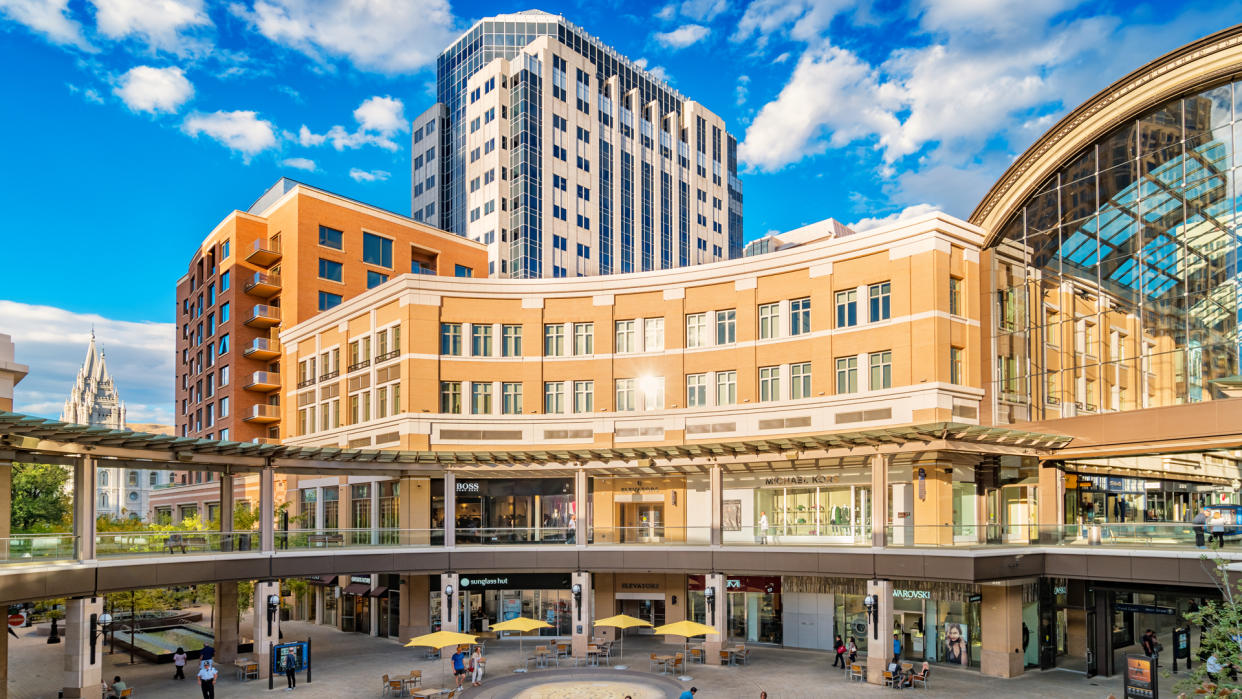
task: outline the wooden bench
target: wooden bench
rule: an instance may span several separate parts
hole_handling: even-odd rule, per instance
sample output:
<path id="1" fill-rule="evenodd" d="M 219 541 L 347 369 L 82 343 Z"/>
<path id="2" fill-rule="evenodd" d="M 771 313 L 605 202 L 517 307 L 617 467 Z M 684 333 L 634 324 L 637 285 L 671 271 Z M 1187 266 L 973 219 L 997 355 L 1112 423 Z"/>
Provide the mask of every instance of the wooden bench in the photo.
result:
<path id="1" fill-rule="evenodd" d="M 169 537 L 165 544 L 165 549 L 170 553 L 174 553 L 176 549 L 180 549 L 181 553 L 187 553 L 188 549 L 193 548 L 196 550 L 207 550 L 208 546 L 207 536 L 188 536 L 174 535 Z"/>
<path id="2" fill-rule="evenodd" d="M 316 534 L 308 535 L 308 542 L 313 545 L 326 545 L 331 544 L 344 545 L 344 536 L 338 533 L 336 534 Z"/>

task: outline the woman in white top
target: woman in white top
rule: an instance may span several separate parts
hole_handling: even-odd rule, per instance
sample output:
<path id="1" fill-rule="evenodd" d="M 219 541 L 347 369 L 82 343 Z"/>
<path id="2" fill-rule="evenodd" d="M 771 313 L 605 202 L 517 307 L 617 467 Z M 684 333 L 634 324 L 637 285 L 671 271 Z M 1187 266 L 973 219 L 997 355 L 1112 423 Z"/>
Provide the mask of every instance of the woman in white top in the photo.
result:
<path id="1" fill-rule="evenodd" d="M 473 686 L 481 686 L 481 680 L 483 676 L 484 668 L 484 660 L 480 647 L 476 646 L 472 653 L 471 658 L 472 673 L 471 678 Z"/>
<path id="2" fill-rule="evenodd" d="M 175 669 L 174 679 L 185 679 L 184 670 L 187 658 L 187 654 L 182 647 L 178 647 L 173 656 L 173 658 Z"/>
<path id="3" fill-rule="evenodd" d="M 767 544 L 767 535 L 769 523 L 766 513 L 767 512 L 761 511 L 759 522 L 759 539 L 761 544 Z"/>

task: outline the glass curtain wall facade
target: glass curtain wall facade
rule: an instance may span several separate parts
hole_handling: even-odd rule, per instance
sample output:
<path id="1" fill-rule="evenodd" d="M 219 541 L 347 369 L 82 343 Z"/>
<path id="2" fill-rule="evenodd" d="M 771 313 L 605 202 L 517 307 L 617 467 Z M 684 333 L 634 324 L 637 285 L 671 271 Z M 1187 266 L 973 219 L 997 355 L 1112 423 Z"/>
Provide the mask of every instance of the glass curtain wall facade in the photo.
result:
<path id="1" fill-rule="evenodd" d="M 1124 123 L 1074 157 L 1039 189 L 1002 229 L 1002 237 L 1019 248 L 1017 261 L 994 255 L 996 335 L 995 398 L 998 424 L 1198 402 L 1224 397 L 1217 382 L 1239 374 L 1239 234 L 1235 219 L 1240 203 L 1237 150 L 1242 140 L 1242 83 L 1225 83 L 1166 103 Z"/>

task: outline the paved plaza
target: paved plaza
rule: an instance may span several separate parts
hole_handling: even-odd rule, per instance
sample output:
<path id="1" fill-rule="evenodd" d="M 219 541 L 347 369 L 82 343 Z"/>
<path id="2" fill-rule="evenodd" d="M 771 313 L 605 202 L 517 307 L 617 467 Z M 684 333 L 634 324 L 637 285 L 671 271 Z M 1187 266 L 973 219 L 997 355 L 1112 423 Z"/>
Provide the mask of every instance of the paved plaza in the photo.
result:
<path id="1" fill-rule="evenodd" d="M 300 675 L 296 696 L 326 698 L 381 695 L 381 676 L 422 670 L 427 686 L 440 686 L 440 677 L 447 676 L 448 661 L 425 660 L 423 650 L 404 648 L 395 641 L 348 633 L 303 622 L 283 622 L 285 640 L 313 639 L 313 682 L 307 685 L 304 673 Z M 832 668 L 829 653 L 757 646 L 747 667 L 689 666 L 693 681 L 685 684 L 669 677 L 655 675 L 670 697 L 676 697 L 675 686 L 700 688 L 697 699 L 755 698 L 764 690 L 771 699 L 811 697 L 881 695 L 894 691 L 847 680 L 840 671 Z M 1121 678 L 1088 678 L 1069 671 L 1031 672 L 1018 679 L 1007 680 L 985 677 L 975 672 L 935 667 L 930 689 L 907 690 L 931 697 L 985 696 L 1014 698 L 1054 696 L 1063 699 L 1121 696 Z M 10 671 L 9 696 L 15 699 L 54 699 L 62 683 L 63 645 L 47 645 L 45 628 L 20 630 L 20 639 L 10 639 Z M 135 691 L 135 697 L 157 699 L 201 696 L 192 676 L 198 661 L 191 661 L 187 681 L 172 680 L 172 665 L 128 664 L 127 654 L 108 655 L 105 646 L 102 665 L 107 679 L 120 675 Z M 515 638 L 487 643 L 488 672 L 482 688 L 469 688 L 463 696 L 487 699 L 516 696 L 519 689 L 505 686 L 522 656 L 529 655 L 536 642 L 527 637 L 522 655 Z M 671 652 L 674 647 L 651 637 L 631 636 L 626 638 L 625 651 L 630 670 L 619 672 L 589 668 L 571 668 L 531 671 L 531 676 L 573 674 L 590 679 L 592 673 L 609 682 L 628 673 L 648 677 L 648 657 L 652 651 Z M 269 695 L 267 680 L 238 681 L 230 667 L 222 667 L 217 697 L 260 697 Z M 249 636 L 250 620 L 243 618 L 241 635 Z M 280 676 L 273 685 L 283 693 L 285 681 Z"/>

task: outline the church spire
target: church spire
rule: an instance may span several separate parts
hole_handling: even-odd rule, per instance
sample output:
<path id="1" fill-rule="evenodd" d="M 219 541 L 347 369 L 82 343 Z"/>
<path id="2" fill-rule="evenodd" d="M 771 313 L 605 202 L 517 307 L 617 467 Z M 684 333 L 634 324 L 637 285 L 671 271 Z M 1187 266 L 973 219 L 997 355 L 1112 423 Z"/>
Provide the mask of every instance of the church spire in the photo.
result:
<path id="1" fill-rule="evenodd" d="M 97 347 L 95 333 L 92 327 L 85 358 L 61 415 L 61 421 L 120 429 L 125 428 L 125 409 L 107 369 L 103 352 Z"/>

